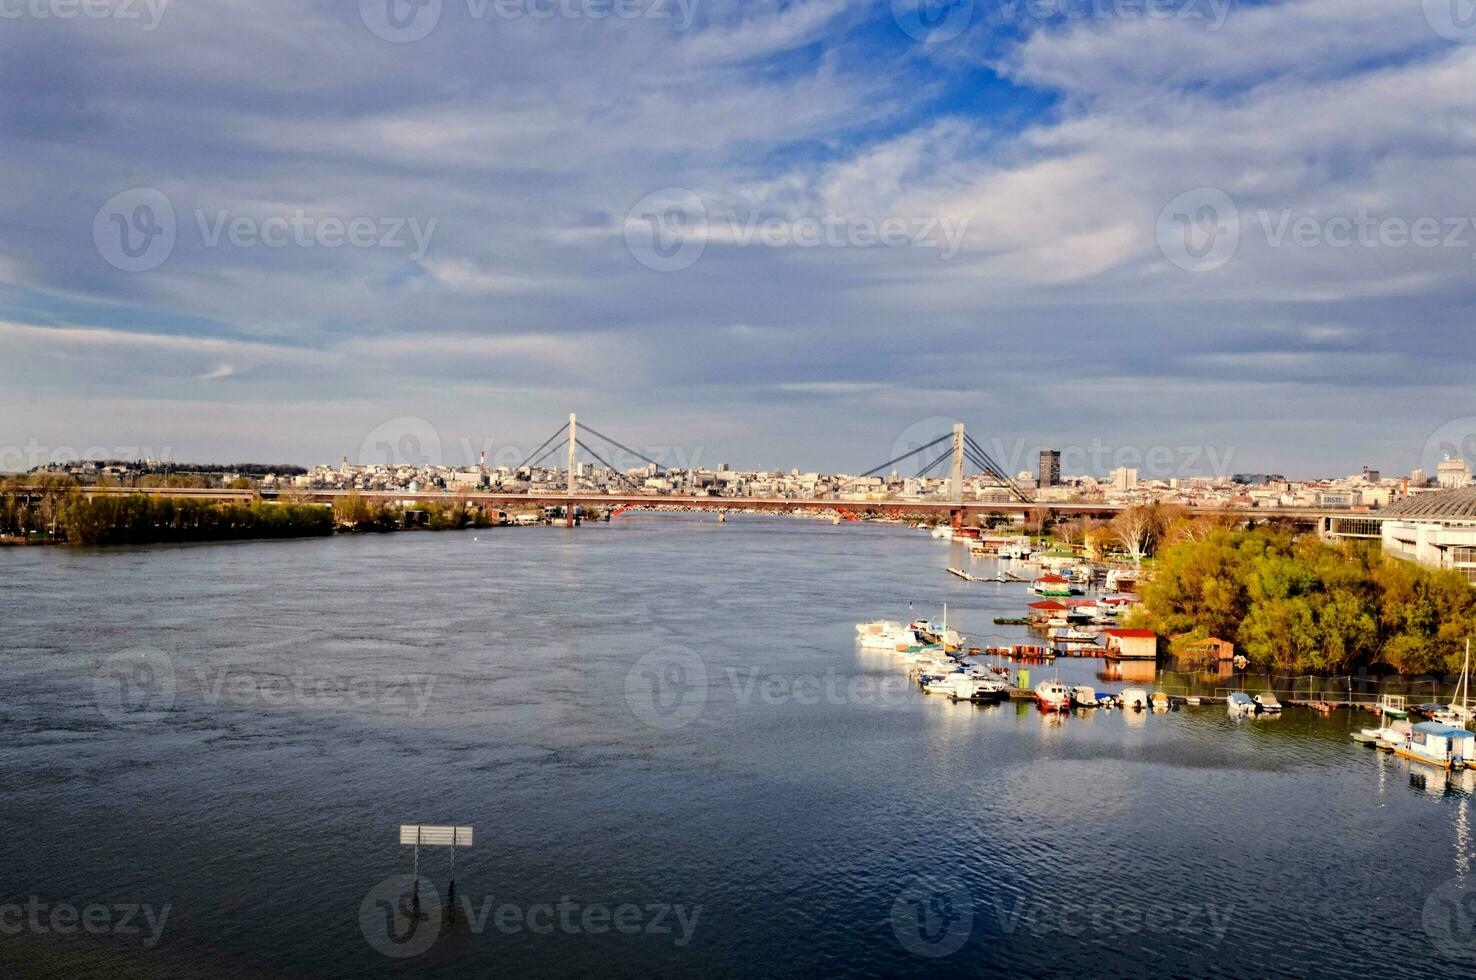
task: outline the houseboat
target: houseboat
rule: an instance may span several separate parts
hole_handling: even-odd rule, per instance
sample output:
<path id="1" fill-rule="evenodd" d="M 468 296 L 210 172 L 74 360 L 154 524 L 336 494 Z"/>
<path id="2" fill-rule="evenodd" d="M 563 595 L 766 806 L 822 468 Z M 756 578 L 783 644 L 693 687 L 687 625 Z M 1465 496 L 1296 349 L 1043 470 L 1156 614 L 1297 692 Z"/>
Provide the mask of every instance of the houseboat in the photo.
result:
<path id="1" fill-rule="evenodd" d="M 1404 739 L 1394 742 L 1393 751 L 1400 756 L 1442 769 L 1460 769 L 1471 763 L 1476 763 L 1476 733 L 1441 722 L 1429 721 L 1414 724 Z"/>

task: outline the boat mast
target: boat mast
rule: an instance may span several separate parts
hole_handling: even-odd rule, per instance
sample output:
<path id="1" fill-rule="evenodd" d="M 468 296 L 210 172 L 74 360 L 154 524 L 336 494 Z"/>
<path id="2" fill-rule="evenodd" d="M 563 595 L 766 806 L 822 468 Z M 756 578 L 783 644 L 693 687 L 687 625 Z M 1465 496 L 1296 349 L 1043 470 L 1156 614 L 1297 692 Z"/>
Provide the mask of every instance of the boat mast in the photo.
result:
<path id="1" fill-rule="evenodd" d="M 1463 664 L 1462 687 L 1462 704 L 1464 720 L 1469 720 L 1470 716 L 1469 709 L 1469 673 L 1470 651 L 1470 637 L 1468 636 L 1466 643 L 1465 659 Z"/>

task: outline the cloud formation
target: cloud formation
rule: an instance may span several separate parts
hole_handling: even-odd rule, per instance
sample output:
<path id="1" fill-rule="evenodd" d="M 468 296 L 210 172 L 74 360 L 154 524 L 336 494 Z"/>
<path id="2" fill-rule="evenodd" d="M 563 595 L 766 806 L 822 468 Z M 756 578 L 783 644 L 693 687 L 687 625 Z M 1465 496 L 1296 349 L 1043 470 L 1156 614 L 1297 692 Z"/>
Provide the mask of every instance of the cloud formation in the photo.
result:
<path id="1" fill-rule="evenodd" d="M 708 2 L 553 3 L 442 0 L 434 27 L 416 41 L 387 40 L 383 11 L 413 12 L 402 0 L 302 4 L 279 0 L 197 0 L 160 8 L 158 18 L 20 16 L 0 29 L 0 154 L 9 182 L 0 210 L 0 443 L 168 444 L 183 458 L 337 459 L 387 418 L 423 416 L 449 445 L 535 445 L 572 410 L 636 444 L 698 446 L 735 464 L 861 470 L 883 460 L 898 433 L 923 417 L 956 417 L 1003 444 L 1232 445 L 1239 468 L 1309 474 L 1412 467 L 1428 433 L 1470 411 L 1473 350 L 1468 338 L 1476 255 L 1476 46 L 1445 37 L 1417 3 L 1338 0 L 1179 6 L 1208 16 L 1154 17 L 1132 2 L 1037 5 L 969 0 L 969 26 L 945 40 L 916 40 L 889 4 Z M 163 208 L 103 206 L 140 187 L 167 200 L 173 236 L 162 260 Z M 632 211 L 654 192 L 678 188 L 705 212 Z M 959 251 L 917 246 L 922 226 L 959 229 Z M 1233 214 L 1192 196 L 1206 187 L 1224 193 Z M 815 245 L 798 231 L 841 228 Z"/>

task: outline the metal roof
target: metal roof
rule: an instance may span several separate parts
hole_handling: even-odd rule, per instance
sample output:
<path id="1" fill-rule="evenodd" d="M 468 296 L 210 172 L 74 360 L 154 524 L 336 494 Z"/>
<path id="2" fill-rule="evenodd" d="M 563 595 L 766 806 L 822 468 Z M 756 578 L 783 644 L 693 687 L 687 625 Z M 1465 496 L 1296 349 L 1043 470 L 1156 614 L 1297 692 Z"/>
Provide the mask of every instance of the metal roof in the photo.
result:
<path id="1" fill-rule="evenodd" d="M 1420 493 L 1398 501 L 1383 512 L 1387 517 L 1414 520 L 1476 520 L 1476 485 L 1449 490 Z"/>
<path id="2" fill-rule="evenodd" d="M 1429 735 L 1433 735 L 1450 739 L 1476 737 L 1476 733 L 1455 726 L 1433 721 L 1428 721 L 1412 725 L 1412 730 Z"/>

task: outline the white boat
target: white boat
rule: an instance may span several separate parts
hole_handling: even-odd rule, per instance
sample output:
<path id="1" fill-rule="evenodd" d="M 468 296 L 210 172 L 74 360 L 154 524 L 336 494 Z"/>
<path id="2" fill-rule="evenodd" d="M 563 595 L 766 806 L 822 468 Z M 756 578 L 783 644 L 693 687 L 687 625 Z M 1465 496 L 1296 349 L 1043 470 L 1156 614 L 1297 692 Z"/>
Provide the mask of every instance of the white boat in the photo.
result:
<path id="1" fill-rule="evenodd" d="M 1253 699 L 1260 713 L 1271 714 L 1279 714 L 1282 710 L 1282 706 L 1273 692 L 1264 692 L 1256 695 Z"/>
<path id="2" fill-rule="evenodd" d="M 1403 757 L 1442 769 L 1459 769 L 1476 763 L 1476 732 L 1435 721 L 1428 721 L 1413 725 L 1403 738 L 1394 742 L 1393 751 Z"/>
<path id="3" fill-rule="evenodd" d="M 941 687 L 937 693 L 944 693 L 953 700 L 986 701 L 1001 701 L 1008 695 L 1008 688 L 1004 681 L 996 677 L 980 677 L 963 674 L 956 674 L 944 682 L 945 687 Z"/>
<path id="4" fill-rule="evenodd" d="M 1034 551 L 1027 539 L 1016 539 L 1005 543 L 997 550 L 1000 558 L 1005 559 L 1016 560 L 1028 558 Z"/>
<path id="5" fill-rule="evenodd" d="M 1242 692 L 1236 691 L 1229 694 L 1227 700 L 1227 712 L 1234 716 L 1241 716 L 1254 714 L 1257 709 L 1257 703 L 1249 696 Z"/>
<path id="6" fill-rule="evenodd" d="M 932 530 L 931 537 L 935 539 L 950 540 L 953 538 L 953 529 L 947 525 L 939 525 Z"/>
<path id="7" fill-rule="evenodd" d="M 1097 707 L 1099 703 L 1095 690 L 1087 685 L 1077 685 L 1070 688 L 1070 699 L 1073 706 L 1089 708 Z"/>
<path id="8" fill-rule="evenodd" d="M 1050 639 L 1066 642 L 1076 643 L 1095 644 L 1097 640 L 1097 635 L 1091 631 L 1069 626 L 1058 626 L 1050 629 L 1049 634 Z"/>
<path id="9" fill-rule="evenodd" d="M 1468 637 L 1461 679 L 1453 696 L 1451 704 L 1432 713 L 1432 719 L 1449 725 L 1466 726 L 1473 720 L 1473 711 L 1470 705 L 1469 692 L 1470 642 Z"/>
<path id="10" fill-rule="evenodd" d="M 1061 681 L 1053 679 L 1040 682 L 1035 688 L 1035 694 L 1042 709 L 1049 710 L 1064 710 L 1070 706 L 1070 691 Z"/>
<path id="11" fill-rule="evenodd" d="M 856 625 L 858 640 L 863 647 L 878 649 L 894 649 L 901 644 L 910 644 L 916 641 L 913 631 L 901 623 L 887 620 L 880 620 Z"/>
<path id="12" fill-rule="evenodd" d="M 1123 708 L 1146 709 L 1149 705 L 1149 696 L 1146 690 L 1135 688 L 1129 688 L 1123 690 L 1119 696 L 1120 701 Z"/>

